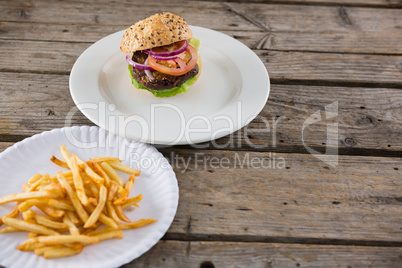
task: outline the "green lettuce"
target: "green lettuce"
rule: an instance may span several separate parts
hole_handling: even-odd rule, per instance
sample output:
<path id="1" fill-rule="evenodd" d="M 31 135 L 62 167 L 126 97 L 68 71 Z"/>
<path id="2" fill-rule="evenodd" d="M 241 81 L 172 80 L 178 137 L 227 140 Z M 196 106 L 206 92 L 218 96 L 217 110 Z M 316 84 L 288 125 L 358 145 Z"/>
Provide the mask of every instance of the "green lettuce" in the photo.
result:
<path id="1" fill-rule="evenodd" d="M 147 90 L 154 94 L 157 97 L 167 97 L 174 96 L 181 93 L 187 92 L 192 84 L 194 84 L 200 74 L 200 72 L 194 77 L 189 79 L 183 84 L 181 86 L 170 89 L 156 90 L 150 89 L 146 87 L 141 84 L 134 78 L 131 65 L 128 65 L 128 71 L 132 81 L 132 84 L 138 89 L 142 89 Z M 200 42 L 199 40 L 195 38 L 190 38 L 192 39 L 187 40 L 189 44 L 191 44 L 196 50 L 199 54 Z M 198 65 L 200 62 L 200 57 L 199 55 L 199 59 L 197 63 Z"/>

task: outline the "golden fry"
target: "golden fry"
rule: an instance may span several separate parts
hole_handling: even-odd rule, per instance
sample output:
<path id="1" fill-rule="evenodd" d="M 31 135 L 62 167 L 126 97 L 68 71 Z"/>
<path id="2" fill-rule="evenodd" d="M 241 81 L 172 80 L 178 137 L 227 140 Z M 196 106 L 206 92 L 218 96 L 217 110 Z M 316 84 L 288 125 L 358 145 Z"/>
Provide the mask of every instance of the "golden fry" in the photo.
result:
<path id="1" fill-rule="evenodd" d="M 97 199 L 91 197 L 87 200 L 89 200 L 89 203 L 95 206 L 99 205 L 98 204 L 98 203 Z"/>
<path id="2" fill-rule="evenodd" d="M 112 180 L 116 181 L 119 185 L 123 187 L 124 186 L 124 182 L 123 181 L 118 174 L 113 168 L 114 167 L 110 166 L 107 162 L 102 162 L 101 165 L 102 168 L 109 177 Z"/>
<path id="3" fill-rule="evenodd" d="M 94 224 L 98 219 L 105 205 L 105 204 L 107 197 L 107 188 L 103 185 L 101 185 L 100 190 L 99 196 L 99 200 L 98 204 L 95 209 L 92 213 L 87 221 L 84 226 L 84 228 L 88 228 Z"/>
<path id="4" fill-rule="evenodd" d="M 79 235 L 80 233 L 78 229 L 70 219 L 69 216 L 65 215 L 63 218 L 64 225 L 65 223 L 68 227 L 71 235 Z"/>
<path id="5" fill-rule="evenodd" d="M 118 224 L 119 229 L 123 229 L 121 230 L 128 229 L 133 229 L 142 227 L 149 224 L 153 223 L 157 221 L 156 219 L 141 219 L 139 220 L 134 222 Z"/>
<path id="6" fill-rule="evenodd" d="M 75 214 L 76 213 L 74 213 L 70 211 L 66 211 L 66 214 L 67 216 L 73 224 L 77 225 L 81 222 L 80 221 Z"/>
<path id="7" fill-rule="evenodd" d="M 111 179 L 109 177 L 98 163 L 91 161 L 88 162 L 88 163 L 95 172 L 104 179 L 104 183 L 107 188 L 108 186 L 109 188 Z"/>
<path id="8" fill-rule="evenodd" d="M 33 183 L 29 185 L 29 188 L 25 191 L 27 192 L 31 192 L 36 190 L 36 188 L 44 182 L 48 180 L 50 179 L 48 178 L 50 178 L 48 174 L 45 174 L 45 175 L 38 179 Z"/>
<path id="9" fill-rule="evenodd" d="M 32 238 L 29 239 L 25 241 L 26 244 L 35 243 L 40 243 L 46 245 L 55 245 L 73 243 L 91 244 L 98 243 L 99 239 L 95 237 L 88 236 L 82 235 L 51 235 L 49 236 L 43 236 Z"/>
<path id="10" fill-rule="evenodd" d="M 99 221 L 113 228 L 114 229 L 118 229 L 117 223 L 112 219 L 106 215 L 102 212 L 99 217 Z M 90 204 L 86 207 L 91 210 L 89 211 L 94 211 L 95 209 L 96 208 L 92 205 Z"/>
<path id="11" fill-rule="evenodd" d="M 107 200 L 106 203 L 107 210 L 109 215 L 116 223 L 120 223 L 121 221 L 119 217 L 117 215 L 114 207 L 111 201 L 109 200 Z"/>
<path id="12" fill-rule="evenodd" d="M 143 196 L 144 195 L 140 194 L 137 196 L 132 198 L 126 199 L 126 201 L 122 206 L 123 209 L 127 208 L 127 207 L 135 205 L 135 206 L 139 206 L 137 204 L 142 200 Z"/>
<path id="13" fill-rule="evenodd" d="M 125 190 L 129 193 L 130 193 L 134 184 L 136 175 L 135 174 L 131 174 L 128 181 L 127 182 L 125 186 Z"/>
<path id="14" fill-rule="evenodd" d="M 14 227 L 9 226 L 4 228 L 0 231 L 0 233 L 7 233 L 18 232 L 22 232 L 25 230 L 18 229 Z"/>
<path id="15" fill-rule="evenodd" d="M 46 227 L 37 224 L 25 222 L 25 221 L 17 219 L 5 217 L 3 217 L 3 219 L 4 223 L 12 227 L 23 230 L 40 234 L 49 235 L 59 235 L 59 233 Z"/>
<path id="16" fill-rule="evenodd" d="M 72 211 L 75 211 L 75 209 L 71 203 L 64 200 L 52 199 L 51 198 L 48 202 L 48 206 L 49 205 L 55 208 L 60 209 Z"/>
<path id="17" fill-rule="evenodd" d="M 29 184 L 31 184 L 35 183 L 38 179 L 42 178 L 42 175 L 38 173 L 38 174 L 35 175 L 31 177 L 28 181 Z"/>
<path id="18" fill-rule="evenodd" d="M 52 182 L 47 185 L 43 187 L 42 191 L 48 191 L 48 192 L 56 194 L 62 197 L 64 196 L 64 192 L 62 188 L 58 182 Z"/>
<path id="19" fill-rule="evenodd" d="M 56 218 L 60 218 L 64 216 L 65 212 L 65 211 L 58 209 L 56 209 L 52 207 L 45 205 L 37 205 L 37 209 L 38 208 L 43 212 L 49 216 Z"/>
<path id="20" fill-rule="evenodd" d="M 109 201 L 113 201 L 115 198 L 116 192 L 117 194 L 118 187 L 119 185 L 114 181 L 112 181 L 111 184 L 109 191 L 108 198 Z"/>
<path id="21" fill-rule="evenodd" d="M 18 208 L 20 212 L 24 212 L 30 209 L 32 206 L 47 205 L 49 201 L 47 200 L 49 199 L 30 199 L 20 203 L 18 206 Z"/>
<path id="22" fill-rule="evenodd" d="M 68 228 L 68 225 L 64 223 L 57 222 L 49 219 L 43 216 L 39 215 L 36 214 L 35 217 L 36 222 L 41 225 L 54 229 L 64 229 Z"/>
<path id="23" fill-rule="evenodd" d="M 99 162 L 116 162 L 120 163 L 122 162 L 119 158 L 113 157 L 93 157 L 95 158 L 90 161 Z"/>
<path id="24" fill-rule="evenodd" d="M 84 163 L 80 165 L 86 173 L 95 183 L 99 185 L 104 183 L 104 178 L 103 178 L 92 170 L 87 164 L 87 163 L 84 162 Z"/>
<path id="25" fill-rule="evenodd" d="M 58 248 L 65 248 L 65 246 L 59 245 L 55 245 L 53 246 L 45 246 L 34 249 L 35 254 L 39 256 L 43 255 L 45 251 Z"/>
<path id="26" fill-rule="evenodd" d="M 71 156 L 67 150 L 65 145 L 61 145 L 60 147 L 60 151 L 65 161 L 70 168 L 71 170 L 70 163 L 70 158 Z"/>
<path id="27" fill-rule="evenodd" d="M 62 172 L 63 176 L 65 176 L 65 177 L 68 181 L 71 177 L 72 178 L 73 175 L 71 170 L 64 172 Z M 57 178 L 56 175 L 51 175 L 49 179 L 52 181 L 53 181 L 57 182 Z"/>
<path id="28" fill-rule="evenodd" d="M 29 199 L 34 199 L 53 198 L 57 198 L 60 196 L 53 193 L 47 192 L 21 192 L 23 193 L 19 193 L 13 194 L 0 198 L 0 205 L 8 203 L 13 202 L 23 201 Z"/>
<path id="29" fill-rule="evenodd" d="M 87 221 L 89 216 L 88 215 L 87 213 L 80 202 L 76 194 L 72 189 L 71 187 L 67 182 L 65 178 L 60 171 L 58 174 L 57 172 L 57 178 L 60 183 L 65 190 L 66 190 L 72 204 L 76 210 L 77 213 L 80 218 L 83 222 L 86 222 Z"/>
<path id="30" fill-rule="evenodd" d="M 59 159 L 53 155 L 50 160 L 55 164 L 61 167 L 65 168 L 69 168 L 69 167 L 66 162 L 63 161 Z"/>
<path id="31" fill-rule="evenodd" d="M 141 171 L 134 168 L 132 168 L 123 164 L 114 162 L 109 163 L 109 165 L 115 169 L 123 172 L 129 174 L 135 174 L 133 175 L 139 176 L 141 172 Z"/>
<path id="32" fill-rule="evenodd" d="M 140 219 L 140 220 L 133 222 L 128 223 L 118 224 L 118 229 L 123 230 L 140 228 L 141 227 L 148 225 L 157 221 L 156 219 Z M 87 233 L 87 235 L 94 236 L 101 234 L 107 233 L 114 230 L 110 227 L 104 227 L 104 228 L 91 231 Z"/>
<path id="33" fill-rule="evenodd" d="M 96 237 L 101 241 L 109 239 L 117 238 L 122 239 L 123 237 L 123 232 L 118 230 L 113 230 L 115 231 L 110 231 L 105 233 L 99 234 L 94 235 L 94 237 Z"/>
<path id="34" fill-rule="evenodd" d="M 22 214 L 24 221 L 31 223 L 36 223 L 35 220 L 35 216 L 36 214 L 31 210 L 26 211 L 22 212 Z"/>
<path id="35" fill-rule="evenodd" d="M 111 218 L 107 216 L 103 213 L 102 212 L 99 218 L 99 221 L 113 228 L 114 229 L 118 229 L 118 226 L 116 222 Z"/>
<path id="36" fill-rule="evenodd" d="M 126 222 L 130 222 L 129 218 L 124 214 L 123 210 L 121 205 L 116 205 L 114 206 L 115 208 L 116 213 L 120 219 Z"/>
<path id="37" fill-rule="evenodd" d="M 10 213 L 6 215 L 6 217 L 15 218 L 19 215 L 20 212 L 18 208 L 18 203 Z M 0 218 L 0 227 L 3 223 L 2 218 Z"/>
<path id="38" fill-rule="evenodd" d="M 17 247 L 18 250 L 25 251 L 34 251 L 35 249 L 44 247 L 46 245 L 39 243 L 26 243 L 26 240 L 24 243 L 18 246 Z M 31 239 L 33 238 L 28 238 Z"/>
<path id="39" fill-rule="evenodd" d="M 74 155 L 72 155 L 70 159 L 71 161 L 71 165 L 70 167 L 73 173 L 73 178 L 76 191 L 77 195 L 79 199 L 83 205 L 87 205 L 88 203 L 88 199 L 86 195 L 82 179 L 79 169 L 76 156 Z"/>
<path id="40" fill-rule="evenodd" d="M 78 249 L 71 248 L 67 247 L 62 247 L 60 248 L 55 248 L 44 251 L 44 258 L 46 259 L 50 259 L 67 257 L 76 255 L 80 253 L 81 253 L 83 247 L 81 247 Z"/>
<path id="41" fill-rule="evenodd" d="M 28 234 L 28 238 L 31 238 L 39 236 L 39 234 L 33 232 L 29 232 Z"/>

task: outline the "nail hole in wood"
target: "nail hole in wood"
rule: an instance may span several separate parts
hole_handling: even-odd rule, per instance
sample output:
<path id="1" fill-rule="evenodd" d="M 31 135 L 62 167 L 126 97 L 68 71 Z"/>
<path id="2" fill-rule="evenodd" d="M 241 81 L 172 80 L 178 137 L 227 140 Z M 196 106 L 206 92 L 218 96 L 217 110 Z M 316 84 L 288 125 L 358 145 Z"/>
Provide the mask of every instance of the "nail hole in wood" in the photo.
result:
<path id="1" fill-rule="evenodd" d="M 200 268 L 215 268 L 214 264 L 212 262 L 208 261 L 205 261 L 200 264 Z"/>

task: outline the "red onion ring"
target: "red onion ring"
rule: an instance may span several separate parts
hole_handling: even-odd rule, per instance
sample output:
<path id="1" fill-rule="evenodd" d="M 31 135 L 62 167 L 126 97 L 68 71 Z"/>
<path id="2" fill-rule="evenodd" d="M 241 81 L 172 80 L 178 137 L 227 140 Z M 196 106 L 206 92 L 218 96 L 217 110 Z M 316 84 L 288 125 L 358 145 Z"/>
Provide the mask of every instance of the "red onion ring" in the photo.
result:
<path id="1" fill-rule="evenodd" d="M 147 75 L 150 80 L 154 80 L 155 79 L 153 75 L 150 71 L 151 70 L 144 70 L 145 74 Z M 148 65 L 148 58 L 147 58 L 144 63 L 144 65 Z"/>
<path id="2" fill-rule="evenodd" d="M 141 64 L 132 60 L 131 57 L 131 55 L 127 55 L 126 57 L 126 61 L 132 66 L 135 68 L 136 68 L 144 70 L 152 70 L 154 69 L 150 66 L 145 64 Z M 147 61 L 146 62 L 147 64 Z"/>
<path id="3" fill-rule="evenodd" d="M 187 49 L 188 44 L 186 40 L 184 40 L 184 44 L 181 47 L 174 51 L 164 52 L 154 52 L 152 49 L 148 50 L 141 51 L 152 56 L 156 59 L 158 59 L 154 56 L 161 57 L 168 57 L 177 55 L 183 52 Z"/>
<path id="4" fill-rule="evenodd" d="M 157 60 L 167 61 L 168 60 L 174 60 L 178 58 L 178 56 L 160 57 L 162 56 L 155 55 L 151 55 L 151 57 L 155 58 Z"/>

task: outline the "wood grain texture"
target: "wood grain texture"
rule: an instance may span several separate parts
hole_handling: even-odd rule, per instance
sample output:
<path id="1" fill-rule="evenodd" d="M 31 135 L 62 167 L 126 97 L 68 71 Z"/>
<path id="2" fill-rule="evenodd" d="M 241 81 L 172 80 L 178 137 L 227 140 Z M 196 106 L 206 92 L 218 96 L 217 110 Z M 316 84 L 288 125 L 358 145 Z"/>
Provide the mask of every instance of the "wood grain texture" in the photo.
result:
<path id="1" fill-rule="evenodd" d="M 402 249 L 399 247 L 375 247 L 353 246 L 312 245 L 292 244 L 266 243 L 258 243 L 190 241 L 165 241 L 160 241 L 146 253 L 135 260 L 120 267 L 123 268 L 144 268 L 148 267 L 157 268 L 173 267 L 194 268 L 222 267 L 233 268 L 242 267 L 265 268 L 322 267 L 376 267 L 380 268 L 399 267 L 401 260 Z"/>
<path id="2" fill-rule="evenodd" d="M 284 5 L 289 4 L 311 5 L 336 6 L 342 5 L 343 6 L 353 6 L 376 7 L 383 7 L 398 8 L 402 7 L 402 1 L 400 0 L 342 0 L 250 0 L 249 2 L 259 3 L 284 4 Z M 243 0 L 227 0 L 224 2 L 246 2 Z M 217 0 L 202 0 L 205 1 L 210 1 L 214 2 Z"/>
<path id="3" fill-rule="evenodd" d="M 176 172 L 180 189 L 180 203 L 177 215 L 169 233 L 185 234 L 189 237 L 208 239 L 212 234 L 224 237 L 231 236 L 248 241 L 308 241 L 325 240 L 366 241 L 388 241 L 401 242 L 402 232 L 400 223 L 402 219 L 401 193 L 402 185 L 400 179 L 402 158 L 354 157 L 340 156 L 337 167 L 333 168 L 310 155 L 257 153 L 247 152 L 231 152 L 172 150 L 167 149 L 162 151 L 172 164 Z"/>
<path id="4" fill-rule="evenodd" d="M 400 10 L 325 6 L 290 5 L 210 2 L 198 2 L 182 3 L 177 1 L 165 5 L 165 9 L 183 15 L 190 24 L 211 28 L 238 37 L 252 48 L 257 49 L 359 53 L 402 54 L 400 43 L 402 43 Z M 5 8 L 1 11 L 0 38 L 4 39 L 55 40 L 72 41 L 93 42 L 115 31 L 127 28 L 131 24 L 149 15 L 161 11 L 160 6 L 153 2 L 141 3 L 141 9 L 127 9 L 126 5 L 133 5 L 133 2 L 114 4 L 107 1 L 98 9 L 87 9 L 87 5 L 94 5 L 93 0 L 86 3 L 68 2 L 58 2 L 49 4 L 45 1 L 34 1 L 27 6 L 26 2 L 5 4 Z M 60 14 L 59 10 L 65 11 Z"/>
<path id="5" fill-rule="evenodd" d="M 372 154 L 391 152 L 396 153 L 402 149 L 402 102 L 402 91 L 398 89 L 376 88 L 357 88 L 314 86 L 272 85 L 270 96 L 266 105 L 258 117 L 240 131 L 216 141 L 194 146 L 194 148 L 204 148 L 230 150 L 246 150 L 292 152 L 308 152 L 304 149 L 303 142 L 307 145 L 324 153 L 327 143 L 327 124 L 338 122 L 338 145 L 342 154 L 354 154 L 354 150 L 361 154 L 363 150 L 373 150 Z M 0 116 L 0 140 L 6 141 L 15 136 L 14 141 L 44 131 L 71 125 L 94 125 L 79 112 L 71 98 L 68 88 L 68 75 L 0 73 L 0 103 L 5 116 Z M 335 101 L 338 101 L 338 116 L 330 120 L 325 120 L 325 107 Z M 304 124 L 316 111 L 321 111 L 323 120 L 302 129 Z"/>
<path id="6" fill-rule="evenodd" d="M 280 83 L 292 81 L 301 82 L 312 84 L 343 84 L 352 83 L 361 85 L 372 84 L 379 87 L 381 86 L 402 87 L 402 56 L 367 55 L 315 53 L 311 53 L 255 50 L 256 52 L 265 65 L 270 75 L 272 83 Z M 83 51 L 91 45 L 88 43 L 73 43 L 59 42 L 56 46 L 55 42 L 33 41 L 19 41 L 17 45 L 13 40 L 0 40 L 0 62 L 4 63 L 0 67 L 0 71 L 45 73 L 62 74 L 68 74 L 76 60 Z M 25 65 L 20 64 L 21 58 L 25 59 Z"/>
<path id="7" fill-rule="evenodd" d="M 171 241 L 160 241 L 156 246 L 139 258 L 121 268 L 146 267 L 185 267 L 189 268 L 226 267 L 251 267 L 255 268 L 312 267 L 357 267 L 361 266 L 370 267 L 397 267 L 401 260 L 402 248 L 396 248 L 365 247 L 353 246 L 327 246 L 288 244 L 241 243 L 221 242 L 193 242 Z"/>
<path id="8" fill-rule="evenodd" d="M 398 34 L 393 34 L 391 40 L 388 33 L 383 33 L 365 32 L 363 36 L 353 33 L 309 32 L 310 33 L 289 31 L 268 31 L 270 32 L 233 30 L 220 29 L 219 31 L 236 39 L 253 49 L 269 50 L 319 52 L 358 53 L 393 54 L 401 54 L 399 45 L 402 41 L 402 35 Z M 126 25 L 108 25 L 100 27 L 98 25 L 56 24 L 16 22 L 0 22 L 0 39 L 17 41 L 22 40 L 29 41 L 74 42 L 93 43 L 110 34 L 125 29 Z"/>

